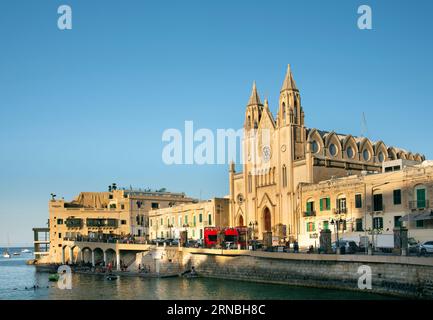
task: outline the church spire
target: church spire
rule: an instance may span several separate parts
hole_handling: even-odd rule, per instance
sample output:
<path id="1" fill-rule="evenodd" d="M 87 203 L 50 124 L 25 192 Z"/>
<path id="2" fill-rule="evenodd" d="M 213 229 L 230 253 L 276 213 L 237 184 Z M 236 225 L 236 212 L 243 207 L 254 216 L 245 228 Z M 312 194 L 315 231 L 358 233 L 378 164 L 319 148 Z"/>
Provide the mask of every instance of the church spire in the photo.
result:
<path id="1" fill-rule="evenodd" d="M 254 80 L 253 85 L 252 92 L 247 105 L 249 106 L 252 105 L 261 105 L 262 107 L 262 104 L 260 100 L 259 94 L 258 94 L 255 81 Z"/>
<path id="2" fill-rule="evenodd" d="M 288 66 L 286 74 L 283 85 L 281 91 L 282 92 L 286 90 L 298 91 L 297 87 L 292 74 L 290 64 L 288 64 Z"/>

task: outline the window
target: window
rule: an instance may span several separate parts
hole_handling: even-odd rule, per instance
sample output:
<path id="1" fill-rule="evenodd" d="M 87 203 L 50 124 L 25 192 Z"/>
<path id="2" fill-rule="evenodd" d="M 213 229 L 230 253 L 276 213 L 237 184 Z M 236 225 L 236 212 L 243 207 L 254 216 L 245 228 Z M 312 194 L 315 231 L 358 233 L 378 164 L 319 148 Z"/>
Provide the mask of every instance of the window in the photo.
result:
<path id="1" fill-rule="evenodd" d="M 287 187 L 287 172 L 286 167 L 284 164 L 282 168 L 282 172 L 283 178 L 282 176 L 283 183 L 283 187 Z"/>
<path id="2" fill-rule="evenodd" d="M 346 198 L 339 198 L 341 199 L 337 199 L 337 208 L 340 214 L 341 213 L 345 213 L 347 212 L 346 205 Z"/>
<path id="3" fill-rule="evenodd" d="M 60 240 L 62 238 L 62 234 L 60 233 L 58 235 Z"/>
<path id="4" fill-rule="evenodd" d="M 416 228 L 423 228 L 424 226 L 424 220 L 417 220 L 416 223 Z"/>
<path id="5" fill-rule="evenodd" d="M 329 230 L 329 221 L 324 221 L 323 224 L 323 229 L 325 230 Z"/>
<path id="6" fill-rule="evenodd" d="M 417 208 L 426 208 L 426 190 L 423 188 L 421 188 L 416 190 L 417 202 Z"/>
<path id="7" fill-rule="evenodd" d="M 62 225 L 63 223 L 63 219 L 57 219 L 57 223 L 58 225 Z"/>
<path id="8" fill-rule="evenodd" d="M 337 152 L 337 148 L 335 144 L 331 144 L 329 147 L 330 154 L 333 156 L 336 156 Z"/>
<path id="9" fill-rule="evenodd" d="M 252 191 L 252 177 L 251 173 L 249 173 L 248 178 L 248 192 L 251 193 Z"/>
<path id="10" fill-rule="evenodd" d="M 121 220 L 121 224 L 124 225 L 126 225 L 127 221 L 125 220 Z"/>
<path id="11" fill-rule="evenodd" d="M 351 158 L 351 160 L 354 156 L 354 152 L 352 147 L 350 146 L 349 146 L 346 151 L 348 158 Z"/>
<path id="12" fill-rule="evenodd" d="M 111 209 L 116 209 L 116 204 L 110 204 L 109 207 Z"/>
<path id="13" fill-rule="evenodd" d="M 203 239 L 203 229 L 200 229 L 200 239 Z"/>
<path id="14" fill-rule="evenodd" d="M 363 152 L 363 159 L 366 161 L 370 160 L 370 153 L 366 148 Z"/>
<path id="15" fill-rule="evenodd" d="M 398 190 L 394 190 L 393 193 L 393 201 L 394 205 L 400 205 L 401 203 L 401 191 L 400 189 Z"/>
<path id="16" fill-rule="evenodd" d="M 282 109 L 283 125 L 287 124 L 286 123 L 286 107 L 284 101 L 282 105 Z"/>
<path id="17" fill-rule="evenodd" d="M 200 213 L 199 216 L 199 222 L 202 223 L 203 222 L 202 217 L 202 213 Z"/>
<path id="18" fill-rule="evenodd" d="M 360 194 L 356 194 L 355 197 L 355 208 L 362 208 L 362 195 Z"/>
<path id="19" fill-rule="evenodd" d="M 363 219 L 356 219 L 356 232 L 360 232 L 363 231 Z"/>
<path id="20" fill-rule="evenodd" d="M 161 218 L 160 221 L 160 225 L 163 226 L 163 218 Z"/>
<path id="21" fill-rule="evenodd" d="M 374 211 L 383 211 L 383 195 L 381 194 L 376 194 L 374 195 L 373 196 L 373 203 Z"/>
<path id="22" fill-rule="evenodd" d="M 195 228 L 196 226 L 196 215 L 194 215 L 193 218 L 193 224 Z"/>
<path id="23" fill-rule="evenodd" d="M 153 219 L 150 219 L 150 227 L 152 227 L 153 221 Z"/>
<path id="24" fill-rule="evenodd" d="M 373 228 L 377 230 L 378 229 L 383 229 L 383 218 L 381 217 L 377 217 L 373 218 Z"/>
<path id="25" fill-rule="evenodd" d="M 381 152 L 379 152 L 378 156 L 379 162 L 384 162 L 384 154 Z"/>
<path id="26" fill-rule="evenodd" d="M 154 209 L 158 209 L 159 207 L 159 203 L 156 203 L 152 202 L 151 204 L 151 208 Z"/>
<path id="27" fill-rule="evenodd" d="M 121 204 L 121 209 L 124 210 L 125 209 L 125 205 L 123 204 Z"/>
<path id="28" fill-rule="evenodd" d="M 111 193 L 109 196 L 109 199 L 113 199 L 113 195 Z"/>
<path id="29" fill-rule="evenodd" d="M 188 217 L 187 214 L 184 218 L 184 224 L 188 224 Z"/>
<path id="30" fill-rule="evenodd" d="M 161 238 L 164 238 L 164 235 L 162 230 L 161 233 Z"/>
<path id="31" fill-rule="evenodd" d="M 394 216 L 394 227 L 397 228 L 401 227 L 402 225 L 402 224 L 400 220 L 401 216 Z"/>
<path id="32" fill-rule="evenodd" d="M 212 225 L 212 218 L 211 214 L 208 214 L 208 225 Z"/>
<path id="33" fill-rule="evenodd" d="M 192 233 L 193 239 L 195 236 L 195 228 L 194 230 L 193 228 Z"/>
<path id="34" fill-rule="evenodd" d="M 307 201 L 306 208 L 307 212 L 309 213 L 313 213 L 314 211 L 314 201 L 309 201 L 308 203 Z"/>
<path id="35" fill-rule="evenodd" d="M 326 198 L 324 198 L 320 199 L 320 211 L 326 211 L 330 210 L 330 198 L 328 197 Z"/>
<path id="36" fill-rule="evenodd" d="M 315 230 L 315 223 L 313 222 L 309 222 L 306 224 L 307 232 L 314 232 Z"/>
<path id="37" fill-rule="evenodd" d="M 311 144 L 311 149 L 312 153 L 317 153 L 319 151 L 319 147 L 317 141 L 313 140 Z"/>
<path id="38" fill-rule="evenodd" d="M 178 219 L 178 226 L 181 227 L 182 225 L 182 216 L 179 216 Z"/>

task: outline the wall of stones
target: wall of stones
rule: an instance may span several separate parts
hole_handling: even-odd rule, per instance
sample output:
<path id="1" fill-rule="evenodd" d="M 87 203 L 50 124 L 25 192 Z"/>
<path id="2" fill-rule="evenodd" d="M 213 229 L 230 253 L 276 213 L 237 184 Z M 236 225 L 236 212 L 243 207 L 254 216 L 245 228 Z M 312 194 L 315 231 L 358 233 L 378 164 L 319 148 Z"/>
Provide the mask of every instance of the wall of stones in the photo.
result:
<path id="1" fill-rule="evenodd" d="M 361 266 L 367 265 L 372 269 L 372 292 L 377 293 L 416 298 L 433 298 L 433 266 L 428 266 L 405 264 L 350 261 L 326 260 L 318 259 L 314 260 L 308 259 L 278 259 L 245 255 L 221 255 L 202 253 L 194 253 L 183 251 L 183 268 L 189 268 L 193 265 L 201 276 L 230 279 L 303 286 L 325 288 L 353 290 L 359 290 L 358 285 L 359 274 L 357 269 Z"/>

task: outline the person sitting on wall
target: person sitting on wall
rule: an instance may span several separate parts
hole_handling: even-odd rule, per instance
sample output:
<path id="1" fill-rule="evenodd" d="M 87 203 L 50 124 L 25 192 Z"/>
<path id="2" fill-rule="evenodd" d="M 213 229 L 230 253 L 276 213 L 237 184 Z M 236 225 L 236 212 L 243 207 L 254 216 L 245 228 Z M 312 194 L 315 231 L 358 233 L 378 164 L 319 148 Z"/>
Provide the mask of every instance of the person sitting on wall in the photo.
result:
<path id="1" fill-rule="evenodd" d="M 297 241 L 295 241 L 293 246 L 294 248 L 294 253 L 298 253 L 299 251 L 299 246 Z"/>

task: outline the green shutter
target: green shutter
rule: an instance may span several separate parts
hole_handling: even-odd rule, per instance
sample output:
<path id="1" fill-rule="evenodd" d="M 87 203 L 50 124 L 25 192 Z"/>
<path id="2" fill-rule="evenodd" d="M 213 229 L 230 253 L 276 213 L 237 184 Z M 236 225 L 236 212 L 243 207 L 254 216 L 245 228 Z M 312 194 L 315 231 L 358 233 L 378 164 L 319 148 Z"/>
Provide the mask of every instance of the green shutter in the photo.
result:
<path id="1" fill-rule="evenodd" d="M 324 201 L 323 197 L 321 200 L 320 198 L 320 211 L 323 211 L 323 199 Z"/>
<path id="2" fill-rule="evenodd" d="M 326 198 L 326 206 L 327 210 L 330 210 L 330 198 L 328 198 L 330 197 Z"/>
<path id="3" fill-rule="evenodd" d="M 424 208 L 426 207 L 425 194 L 425 189 L 418 189 L 417 192 L 417 208 Z"/>

